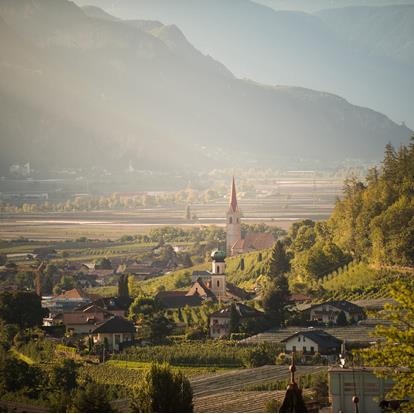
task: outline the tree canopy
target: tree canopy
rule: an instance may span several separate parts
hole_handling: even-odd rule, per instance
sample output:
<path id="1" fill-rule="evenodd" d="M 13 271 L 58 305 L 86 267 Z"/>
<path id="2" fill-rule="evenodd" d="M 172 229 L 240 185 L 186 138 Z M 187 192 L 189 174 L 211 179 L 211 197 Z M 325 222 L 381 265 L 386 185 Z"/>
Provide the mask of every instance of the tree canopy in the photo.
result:
<path id="1" fill-rule="evenodd" d="M 359 354 L 367 365 L 375 367 L 384 367 L 376 371 L 378 375 L 392 378 L 395 383 L 389 395 L 390 398 L 397 399 L 401 399 L 410 398 L 410 402 L 403 407 L 405 412 L 414 412 L 414 298 L 413 294 L 414 288 L 414 282 L 412 281 L 396 282 L 391 291 L 392 296 L 397 304 L 389 304 L 385 305 L 382 317 L 391 323 L 389 326 L 385 325 L 380 325 L 376 327 L 374 334 L 375 336 L 384 338 L 384 341 L 380 341 L 374 346 L 361 351 Z"/>
<path id="2" fill-rule="evenodd" d="M 150 368 L 146 371 L 144 378 L 139 388 L 135 390 L 131 403 L 131 407 L 134 412 L 193 412 L 193 397 L 190 383 L 186 377 L 180 372 L 177 373 L 173 372 L 168 364 L 152 364 Z"/>

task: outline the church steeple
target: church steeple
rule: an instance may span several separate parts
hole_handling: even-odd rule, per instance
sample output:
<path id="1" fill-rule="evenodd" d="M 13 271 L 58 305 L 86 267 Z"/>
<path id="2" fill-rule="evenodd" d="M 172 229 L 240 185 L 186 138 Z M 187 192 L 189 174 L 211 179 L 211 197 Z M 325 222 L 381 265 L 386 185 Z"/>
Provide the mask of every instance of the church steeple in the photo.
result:
<path id="1" fill-rule="evenodd" d="M 231 190 L 230 205 L 231 209 L 235 212 L 238 208 L 237 199 L 236 188 L 235 183 L 235 179 L 233 175 Z"/>
<path id="2" fill-rule="evenodd" d="M 240 220 L 241 216 L 241 213 L 238 207 L 235 180 L 233 175 L 230 197 L 230 202 L 228 210 L 226 216 L 226 251 L 228 256 L 232 255 L 231 249 L 236 242 L 241 239 L 241 224 Z"/>

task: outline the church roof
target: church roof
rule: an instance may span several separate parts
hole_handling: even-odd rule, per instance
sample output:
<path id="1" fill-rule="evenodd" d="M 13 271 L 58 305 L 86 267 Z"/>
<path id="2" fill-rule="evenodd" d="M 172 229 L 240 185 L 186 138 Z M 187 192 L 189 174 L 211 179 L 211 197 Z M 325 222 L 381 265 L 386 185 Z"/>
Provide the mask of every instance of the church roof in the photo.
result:
<path id="1" fill-rule="evenodd" d="M 236 211 L 238 207 L 237 198 L 236 188 L 235 183 L 235 179 L 233 175 L 231 190 L 230 202 L 230 206 L 231 208 L 234 212 Z"/>
<path id="2" fill-rule="evenodd" d="M 252 250 L 261 250 L 273 247 L 275 240 L 274 236 L 270 233 L 248 232 L 244 238 L 245 239 L 238 239 L 232 247 L 232 249 L 237 250 L 241 250 L 245 251 Z"/>

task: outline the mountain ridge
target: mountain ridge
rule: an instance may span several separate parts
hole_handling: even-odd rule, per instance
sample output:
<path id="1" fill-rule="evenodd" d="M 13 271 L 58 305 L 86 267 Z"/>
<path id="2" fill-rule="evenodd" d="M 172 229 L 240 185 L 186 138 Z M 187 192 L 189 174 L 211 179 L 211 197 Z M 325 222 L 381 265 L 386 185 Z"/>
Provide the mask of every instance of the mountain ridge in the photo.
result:
<path id="1" fill-rule="evenodd" d="M 128 21 L 108 21 L 87 16 L 81 9 L 71 9 L 68 16 L 58 7 L 67 0 L 53 0 L 54 13 L 59 13 L 59 23 L 47 24 L 51 13 L 48 0 L 27 0 L 28 7 L 40 5 L 33 14 L 22 13 L 21 2 L 14 8 L 15 2 L 6 0 L 0 4 L 0 26 L 14 34 L 2 47 L 0 58 L 0 120 L 3 150 L 0 156 L 0 164 L 3 175 L 11 163 L 31 161 L 35 168 L 88 167 L 100 166 L 123 170 L 130 164 L 139 169 L 211 169 L 220 166 L 259 166 L 280 165 L 283 159 L 302 159 L 325 160 L 351 158 L 375 158 L 381 156 L 384 144 L 390 140 L 396 145 L 409 139 L 411 131 L 394 123 L 385 116 L 369 109 L 359 108 L 338 97 L 321 92 L 284 86 L 274 87 L 235 78 L 225 66 L 194 49 L 178 28 L 164 28 L 163 40 Z M 10 68 L 29 57 L 35 60 L 33 66 L 25 63 L 19 71 Z M 19 36 L 23 38 L 26 49 L 19 50 Z M 174 47 L 184 39 L 184 51 Z"/>

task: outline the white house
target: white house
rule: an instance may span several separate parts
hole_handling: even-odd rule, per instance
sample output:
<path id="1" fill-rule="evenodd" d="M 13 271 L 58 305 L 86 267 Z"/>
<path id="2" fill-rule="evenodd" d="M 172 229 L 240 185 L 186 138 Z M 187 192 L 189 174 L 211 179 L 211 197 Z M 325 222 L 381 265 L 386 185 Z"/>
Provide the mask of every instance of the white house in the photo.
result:
<path id="1" fill-rule="evenodd" d="M 310 354 L 319 353 L 322 355 L 326 355 L 338 353 L 339 354 L 342 342 L 341 340 L 321 330 L 310 330 L 308 331 L 303 331 L 297 332 L 281 341 L 285 346 L 287 352 L 302 352 L 305 354 Z"/>
<path id="2" fill-rule="evenodd" d="M 330 301 L 315 305 L 310 308 L 310 320 L 322 323 L 330 324 L 336 324 L 340 313 L 343 312 L 348 322 L 352 321 L 357 322 L 365 318 L 364 312 L 362 308 L 350 302 L 344 300 L 342 301 Z"/>
<path id="3" fill-rule="evenodd" d="M 106 349 L 110 350 L 119 351 L 121 344 L 127 342 L 131 342 L 134 338 L 136 330 L 134 325 L 131 321 L 119 316 L 115 316 L 105 321 L 92 330 L 91 333 L 94 343 L 98 343 L 105 344 L 108 348 Z"/>

